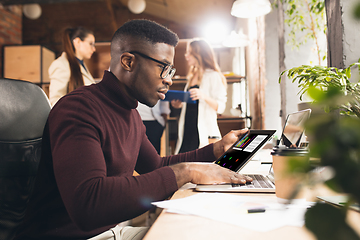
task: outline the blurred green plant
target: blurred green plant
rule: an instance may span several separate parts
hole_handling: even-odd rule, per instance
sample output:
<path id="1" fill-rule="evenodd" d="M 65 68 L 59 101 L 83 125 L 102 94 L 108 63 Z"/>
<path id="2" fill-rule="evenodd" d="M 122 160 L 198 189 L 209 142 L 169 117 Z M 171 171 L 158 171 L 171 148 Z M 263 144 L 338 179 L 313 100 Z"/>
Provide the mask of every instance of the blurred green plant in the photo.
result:
<path id="1" fill-rule="evenodd" d="M 304 65 L 283 72 L 281 75 L 286 74 L 293 82 L 297 82 L 300 89 L 300 99 L 305 93 L 314 101 L 310 104 L 313 110 L 311 115 L 305 126 L 307 136 L 310 140 L 309 149 L 309 156 L 319 158 L 318 166 L 327 167 L 333 169 L 334 177 L 324 182 L 330 188 L 339 193 L 346 193 L 350 198 L 343 208 L 339 208 L 329 205 L 321 203 L 317 203 L 305 213 L 305 226 L 316 235 L 317 239 L 322 240 L 334 240 L 336 239 L 359 240 L 360 238 L 352 228 L 347 224 L 346 219 L 348 208 L 352 203 L 356 202 L 360 203 L 360 115 L 359 107 L 360 91 L 359 82 L 350 82 L 351 69 L 360 63 L 355 63 L 347 68 L 343 69 Z M 315 184 L 319 181 L 311 177 L 315 166 L 308 164 L 292 162 L 291 171 L 302 171 L 307 176 L 307 184 Z"/>
<path id="2" fill-rule="evenodd" d="M 314 100 L 313 105 L 317 110 L 313 112 L 305 127 L 307 134 L 311 140 L 310 145 L 310 156 L 316 156 L 320 158 L 320 166 L 331 167 L 335 173 L 333 178 L 325 182 L 328 187 L 339 193 L 345 193 L 349 195 L 349 200 L 344 208 L 338 208 L 320 203 L 309 209 L 305 216 L 305 226 L 314 233 L 319 240 L 344 239 L 351 240 L 360 238 L 346 222 L 348 206 L 355 202 L 360 202 L 360 118 L 344 111 L 343 112 L 337 111 L 343 106 L 348 106 L 351 102 L 355 102 L 359 96 L 352 92 L 345 95 L 342 86 L 330 86 L 325 90 L 321 90 L 314 87 L 308 89 L 309 94 Z"/>
<path id="3" fill-rule="evenodd" d="M 360 0 L 359 3 L 356 4 L 354 8 L 354 15 L 355 19 L 360 19 Z"/>

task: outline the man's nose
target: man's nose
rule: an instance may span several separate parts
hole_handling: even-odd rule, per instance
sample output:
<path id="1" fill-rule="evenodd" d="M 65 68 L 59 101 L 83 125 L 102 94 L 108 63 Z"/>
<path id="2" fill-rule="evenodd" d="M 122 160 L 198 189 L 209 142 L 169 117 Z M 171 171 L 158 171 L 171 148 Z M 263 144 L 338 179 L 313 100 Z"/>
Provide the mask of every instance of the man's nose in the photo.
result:
<path id="1" fill-rule="evenodd" d="M 169 76 L 167 76 L 167 77 L 163 79 L 163 83 L 169 86 L 171 86 L 173 83 L 172 78 Z"/>

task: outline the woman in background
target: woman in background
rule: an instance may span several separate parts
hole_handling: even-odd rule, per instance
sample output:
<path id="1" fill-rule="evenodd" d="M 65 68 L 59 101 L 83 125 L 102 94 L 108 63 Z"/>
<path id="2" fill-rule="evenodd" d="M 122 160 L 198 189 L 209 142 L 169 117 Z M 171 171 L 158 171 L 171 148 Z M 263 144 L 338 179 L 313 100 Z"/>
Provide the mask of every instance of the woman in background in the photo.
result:
<path id="1" fill-rule="evenodd" d="M 182 108 L 180 115 L 178 129 L 178 138 L 175 151 L 175 154 L 190 151 L 205 146 L 214 139 L 220 139 L 221 137 L 217 122 L 217 113 L 221 114 L 225 109 L 227 98 L 227 85 L 225 77 L 221 72 L 215 58 L 213 50 L 209 44 L 204 40 L 192 40 L 187 46 L 185 57 L 190 67 L 187 77 L 187 83 L 184 91 L 189 91 L 191 99 L 196 101 L 196 104 L 184 103 L 179 100 L 173 100 L 171 103 L 174 108 Z"/>
<path id="2" fill-rule="evenodd" d="M 49 72 L 50 82 L 49 97 L 51 105 L 54 106 L 57 101 L 63 96 L 81 86 L 93 84 L 95 82 L 91 74 L 86 67 L 83 61 L 85 59 L 90 59 L 93 53 L 96 51 L 95 46 L 95 38 L 92 32 L 82 27 L 78 27 L 76 28 L 67 28 L 64 33 L 63 38 L 63 43 L 64 51 L 61 56 L 54 61 L 50 66 L 48 72 Z"/>

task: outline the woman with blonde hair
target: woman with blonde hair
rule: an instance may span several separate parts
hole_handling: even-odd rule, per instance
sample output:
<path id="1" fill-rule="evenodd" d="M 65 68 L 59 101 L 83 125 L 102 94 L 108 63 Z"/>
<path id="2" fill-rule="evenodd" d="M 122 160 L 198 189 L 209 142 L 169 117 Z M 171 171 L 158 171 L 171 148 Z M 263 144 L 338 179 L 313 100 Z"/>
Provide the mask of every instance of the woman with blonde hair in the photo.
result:
<path id="1" fill-rule="evenodd" d="M 61 56 L 54 61 L 50 66 L 48 72 L 49 72 L 50 82 L 49 97 L 52 107 L 63 96 L 81 86 L 93 84 L 95 82 L 91 74 L 86 67 L 83 61 L 85 59 L 90 59 L 93 53 L 96 51 L 95 46 L 95 38 L 93 32 L 82 27 L 78 27 L 76 28 L 68 28 L 64 31 L 63 42 L 64 51 Z"/>
<path id="2" fill-rule="evenodd" d="M 216 61 L 212 47 L 204 40 L 196 39 L 189 42 L 186 50 L 185 57 L 190 68 L 187 77 L 187 83 L 185 87 L 185 91 L 189 91 L 191 99 L 196 102 L 195 104 L 189 103 L 184 103 L 179 100 L 173 100 L 171 103 L 174 108 L 182 108 L 180 115 L 178 129 L 178 138 L 176 146 L 175 153 L 187 152 L 205 146 L 215 139 L 220 139 L 221 137 L 217 122 L 217 114 L 221 114 L 225 109 L 227 98 L 227 87 L 226 80 L 219 67 Z"/>

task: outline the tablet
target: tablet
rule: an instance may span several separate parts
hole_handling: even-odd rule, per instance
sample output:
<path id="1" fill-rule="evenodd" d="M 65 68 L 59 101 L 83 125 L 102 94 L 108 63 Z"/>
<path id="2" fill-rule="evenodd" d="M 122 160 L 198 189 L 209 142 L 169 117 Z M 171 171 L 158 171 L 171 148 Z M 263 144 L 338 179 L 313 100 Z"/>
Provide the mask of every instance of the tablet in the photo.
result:
<path id="1" fill-rule="evenodd" d="M 240 137 L 239 140 L 234 143 L 215 163 L 225 168 L 227 168 L 238 173 L 246 164 L 272 137 L 277 130 L 249 130 L 246 134 Z"/>
<path id="2" fill-rule="evenodd" d="M 192 104 L 194 104 L 197 102 L 190 98 L 190 92 L 181 91 L 173 90 L 168 90 L 168 91 L 165 96 L 165 99 L 162 101 L 169 101 L 176 100 L 180 100 L 180 101 Z"/>

